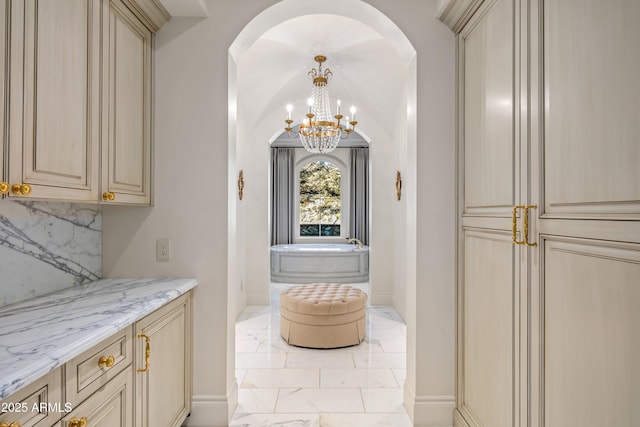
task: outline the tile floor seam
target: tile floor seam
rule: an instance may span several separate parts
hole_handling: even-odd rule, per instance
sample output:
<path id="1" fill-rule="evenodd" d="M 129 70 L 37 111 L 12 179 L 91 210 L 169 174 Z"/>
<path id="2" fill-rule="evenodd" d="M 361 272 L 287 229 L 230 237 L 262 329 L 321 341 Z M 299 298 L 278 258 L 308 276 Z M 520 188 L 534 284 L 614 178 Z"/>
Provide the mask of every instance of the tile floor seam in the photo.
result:
<path id="1" fill-rule="evenodd" d="M 364 413 L 367 413 L 367 407 L 365 403 L 364 395 L 362 390 L 364 389 L 361 386 L 359 389 L 360 395 L 362 402 L 363 410 L 364 408 Z"/>

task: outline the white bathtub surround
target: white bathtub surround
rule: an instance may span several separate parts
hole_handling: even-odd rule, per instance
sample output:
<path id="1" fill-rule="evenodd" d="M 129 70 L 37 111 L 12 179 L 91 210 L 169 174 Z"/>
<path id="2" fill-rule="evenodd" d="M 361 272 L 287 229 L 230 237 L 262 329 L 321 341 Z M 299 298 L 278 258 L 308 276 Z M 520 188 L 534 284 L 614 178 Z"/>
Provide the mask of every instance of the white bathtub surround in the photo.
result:
<path id="1" fill-rule="evenodd" d="M 360 283 L 369 281 L 369 247 L 364 245 L 361 249 L 352 244 L 328 243 L 302 243 L 298 244 L 275 245 L 271 247 L 271 281 L 278 283 L 293 283 L 304 284 L 321 282 L 344 283 Z"/>
<path id="2" fill-rule="evenodd" d="M 398 314 L 390 307 L 367 307 L 367 336 L 364 342 L 357 346 L 326 350 L 302 348 L 288 345 L 279 335 L 279 293 L 287 285 L 273 285 L 272 306 L 248 306 L 241 315 L 236 325 L 236 374 L 239 385 L 239 404 L 230 426 L 306 426 L 349 427 L 374 426 L 407 427 L 412 425 L 403 405 L 402 388 L 404 383 L 406 352 L 406 337 L 405 326 Z M 384 350 L 383 342 L 389 342 L 390 352 Z"/>
<path id="3" fill-rule="evenodd" d="M 83 352 L 195 287 L 197 283 L 195 279 L 104 279 L 0 308 L 0 400 Z"/>
<path id="4" fill-rule="evenodd" d="M 0 204 L 0 268 L 2 272 L 0 291 L 0 307 L 63 289 L 97 280 L 101 277 L 102 237 L 102 219 L 100 210 L 98 206 L 63 203 L 3 200 Z"/>

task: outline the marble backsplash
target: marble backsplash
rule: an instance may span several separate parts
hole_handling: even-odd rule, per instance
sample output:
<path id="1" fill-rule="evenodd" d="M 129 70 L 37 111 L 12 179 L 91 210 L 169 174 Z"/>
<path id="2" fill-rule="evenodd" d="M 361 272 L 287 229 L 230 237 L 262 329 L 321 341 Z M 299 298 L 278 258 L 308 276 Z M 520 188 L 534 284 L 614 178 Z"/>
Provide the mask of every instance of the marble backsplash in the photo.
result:
<path id="1" fill-rule="evenodd" d="M 102 241 L 102 218 L 99 206 L 52 202 L 17 201 L 4 200 L 0 202 L 0 307 L 77 285 L 100 279 L 101 275 Z"/>

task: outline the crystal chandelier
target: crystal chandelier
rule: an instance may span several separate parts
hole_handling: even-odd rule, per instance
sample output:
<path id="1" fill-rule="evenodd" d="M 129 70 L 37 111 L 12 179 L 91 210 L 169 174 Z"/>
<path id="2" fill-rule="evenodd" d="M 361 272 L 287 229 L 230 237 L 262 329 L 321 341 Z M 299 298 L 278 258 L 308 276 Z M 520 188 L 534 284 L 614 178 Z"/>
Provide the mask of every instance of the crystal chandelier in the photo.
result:
<path id="1" fill-rule="evenodd" d="M 314 59 L 318 64 L 318 68 L 310 70 L 308 74 L 313 79 L 313 86 L 311 96 L 308 100 L 308 111 L 305 119 L 298 127 L 298 135 L 305 149 L 313 153 L 325 153 L 333 151 L 336 147 L 340 139 L 346 139 L 354 130 L 357 123 L 355 119 L 356 108 L 352 106 L 350 110 L 352 117 L 346 116 L 344 125 L 341 124 L 341 102 L 337 99 L 335 116 L 331 115 L 330 101 L 327 84 L 333 74 L 329 68 L 322 70 L 322 65 L 326 60 L 326 56 L 318 55 Z M 294 121 L 290 118 L 293 108 L 290 103 L 287 107 L 287 117 L 285 130 L 290 138 L 295 136 L 291 125 Z"/>

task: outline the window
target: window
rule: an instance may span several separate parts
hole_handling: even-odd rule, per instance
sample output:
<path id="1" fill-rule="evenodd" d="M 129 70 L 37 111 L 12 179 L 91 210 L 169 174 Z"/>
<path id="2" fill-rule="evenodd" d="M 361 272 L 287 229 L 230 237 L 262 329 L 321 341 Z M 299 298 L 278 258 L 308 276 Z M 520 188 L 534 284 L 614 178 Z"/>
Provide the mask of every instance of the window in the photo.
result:
<path id="1" fill-rule="evenodd" d="M 342 205 L 341 198 L 341 176 L 340 169 L 332 163 L 325 161 L 314 161 L 306 165 L 300 170 L 299 179 L 299 232 L 301 237 L 341 237 L 341 228 Z"/>

